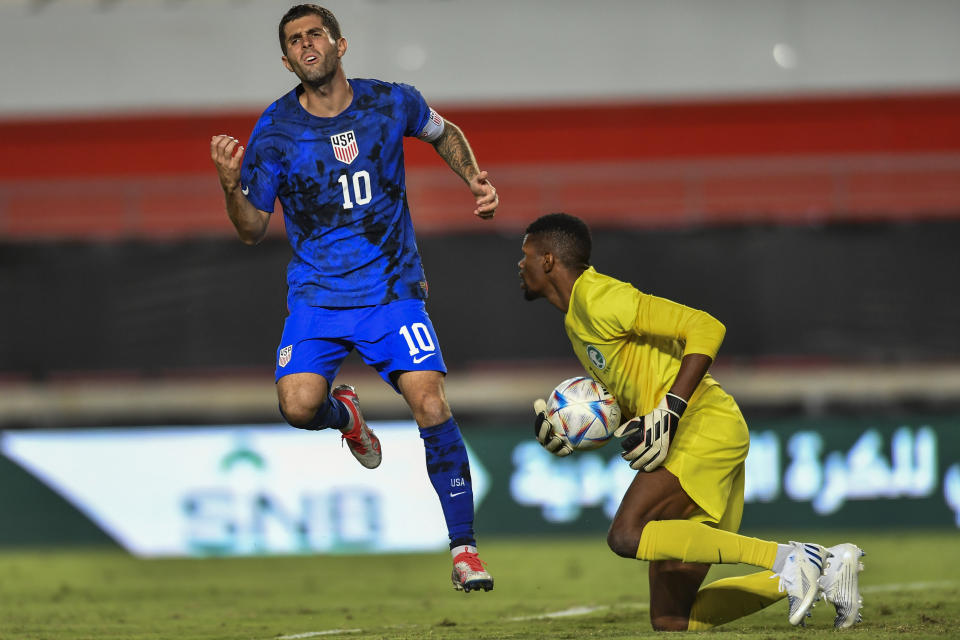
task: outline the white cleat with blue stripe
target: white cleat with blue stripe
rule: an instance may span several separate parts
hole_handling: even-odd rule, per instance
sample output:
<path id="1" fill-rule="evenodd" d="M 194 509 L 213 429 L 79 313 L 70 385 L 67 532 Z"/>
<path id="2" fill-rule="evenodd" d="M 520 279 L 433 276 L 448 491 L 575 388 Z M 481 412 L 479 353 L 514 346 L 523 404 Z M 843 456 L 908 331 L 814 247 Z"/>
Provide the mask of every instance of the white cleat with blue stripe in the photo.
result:
<path id="1" fill-rule="evenodd" d="M 860 559 L 866 554 L 859 547 L 851 543 L 843 543 L 827 549 L 830 556 L 827 561 L 822 575 L 819 580 L 819 585 L 823 595 L 827 601 L 834 605 L 837 614 L 833 625 L 838 629 L 848 628 L 861 621 L 862 598 L 859 589 L 859 573 L 864 569 Z"/>
<path id="2" fill-rule="evenodd" d="M 819 580 L 823 572 L 824 564 L 829 555 L 829 551 L 820 545 L 809 543 L 801 543 L 790 541 L 793 548 L 780 574 L 779 591 L 786 591 L 789 604 L 789 622 L 793 625 L 801 625 L 819 598 L 821 588 Z"/>

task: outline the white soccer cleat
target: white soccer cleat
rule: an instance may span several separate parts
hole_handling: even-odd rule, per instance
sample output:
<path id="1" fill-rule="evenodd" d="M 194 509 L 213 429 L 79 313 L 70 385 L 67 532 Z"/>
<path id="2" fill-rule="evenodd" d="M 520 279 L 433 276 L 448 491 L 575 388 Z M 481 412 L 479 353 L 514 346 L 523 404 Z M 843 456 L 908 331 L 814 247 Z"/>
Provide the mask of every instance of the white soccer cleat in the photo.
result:
<path id="1" fill-rule="evenodd" d="M 865 554 L 859 547 L 851 543 L 844 543 L 826 549 L 831 556 L 827 559 L 823 574 L 819 579 L 819 586 L 825 599 L 834 605 L 837 614 L 834 623 L 835 628 L 840 629 L 848 628 L 861 621 L 862 598 L 858 588 L 859 574 L 864 568 L 860 560 Z"/>
<path id="2" fill-rule="evenodd" d="M 488 591 L 493 590 L 493 579 L 484 568 L 484 562 L 479 558 L 477 553 L 466 551 L 454 556 L 453 561 L 452 581 L 455 590 L 468 592 L 481 589 Z"/>
<path id="3" fill-rule="evenodd" d="M 331 395 L 345 404 L 351 417 L 352 428 L 345 431 L 341 429 L 342 441 L 346 442 L 352 454 L 366 468 L 373 469 L 380 465 L 382 458 L 380 441 L 371 429 L 366 425 L 359 408 L 359 400 L 354 388 L 349 385 L 340 385 L 335 388 Z"/>
<path id="4" fill-rule="evenodd" d="M 779 591 L 786 591 L 789 604 L 789 622 L 793 625 L 800 625 L 809 614 L 819 596 L 820 589 L 819 580 L 823 571 L 824 562 L 829 555 L 828 551 L 820 545 L 809 543 L 801 543 L 790 541 L 793 548 L 780 574 Z"/>

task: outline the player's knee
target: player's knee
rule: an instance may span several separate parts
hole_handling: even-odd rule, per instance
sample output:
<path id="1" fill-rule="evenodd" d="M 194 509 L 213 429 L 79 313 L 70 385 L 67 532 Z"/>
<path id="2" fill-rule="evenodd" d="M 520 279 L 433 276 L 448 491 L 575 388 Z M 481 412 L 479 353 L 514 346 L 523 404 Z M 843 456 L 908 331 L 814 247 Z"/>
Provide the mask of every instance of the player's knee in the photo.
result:
<path id="1" fill-rule="evenodd" d="M 290 402 L 281 402 L 279 406 L 282 415 L 286 422 L 292 426 L 298 428 L 307 428 L 314 420 L 317 411 L 315 407 L 309 407 L 303 404 Z"/>
<path id="2" fill-rule="evenodd" d="M 309 426 L 315 422 L 318 413 L 326 398 L 324 389 L 316 389 L 303 385 L 293 385 L 287 384 L 277 387 L 279 409 L 286 422 L 295 428 L 314 428 Z"/>
<path id="3" fill-rule="evenodd" d="M 651 615 L 651 625 L 655 631 L 685 631 L 688 629 L 689 619 L 677 616 L 661 615 L 657 616 Z"/>
<path id="4" fill-rule="evenodd" d="M 439 394 L 423 394 L 411 409 L 418 424 L 422 428 L 432 427 L 446 422 L 451 416 L 449 406 L 443 396 Z"/>
<path id="5" fill-rule="evenodd" d="M 610 549 L 620 557 L 635 559 L 639 545 L 640 531 L 619 521 L 615 520 L 608 531 L 607 542 Z"/>

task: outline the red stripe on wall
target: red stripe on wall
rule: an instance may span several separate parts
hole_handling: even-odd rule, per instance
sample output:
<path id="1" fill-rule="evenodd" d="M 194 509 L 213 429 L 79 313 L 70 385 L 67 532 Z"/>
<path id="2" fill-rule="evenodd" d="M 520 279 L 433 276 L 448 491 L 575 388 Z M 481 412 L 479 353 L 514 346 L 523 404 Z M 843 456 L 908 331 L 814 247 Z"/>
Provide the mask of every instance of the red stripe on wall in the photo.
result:
<path id="1" fill-rule="evenodd" d="M 407 144 L 408 194 L 418 232 L 515 230 L 542 212 L 565 209 L 594 223 L 623 226 L 691 225 L 754 222 L 794 224 L 816 222 L 960 217 L 960 92 L 938 94 L 605 105 L 438 109 L 466 132 L 483 168 L 489 168 L 503 204 L 494 223 L 479 225 L 471 214 L 473 198 L 428 144 L 410 139 Z M 165 236 L 232 234 L 209 155 L 210 136 L 224 132 L 245 140 L 259 114 L 250 111 L 0 121 L 0 237 L 15 238 Z M 281 219 L 271 225 L 273 233 L 282 231 Z"/>
<path id="2" fill-rule="evenodd" d="M 538 107 L 444 113 L 447 117 L 462 126 L 484 162 L 544 163 L 606 160 L 765 155 L 947 151 L 960 149 L 960 93 L 931 95 L 777 99 L 572 107 Z"/>
<path id="3" fill-rule="evenodd" d="M 960 93 L 937 94 L 740 100 L 606 105 L 463 108 L 440 109 L 441 114 L 464 129 L 482 164 L 532 164 L 667 158 L 809 154 L 942 152 L 960 150 Z M 245 141 L 259 114 L 253 111 L 192 114 L 0 121 L 0 179 L 100 176 L 150 176 L 213 172 L 209 157 L 209 140 L 214 134 L 227 133 Z M 413 141 L 407 145 L 408 166 L 442 165 L 429 145 Z"/>

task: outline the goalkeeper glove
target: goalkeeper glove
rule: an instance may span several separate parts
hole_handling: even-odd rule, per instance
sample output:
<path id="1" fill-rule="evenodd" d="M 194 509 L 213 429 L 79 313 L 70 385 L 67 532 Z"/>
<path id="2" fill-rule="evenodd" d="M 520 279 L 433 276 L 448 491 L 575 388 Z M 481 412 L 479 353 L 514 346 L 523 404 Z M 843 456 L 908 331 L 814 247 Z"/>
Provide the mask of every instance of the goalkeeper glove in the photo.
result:
<path id="1" fill-rule="evenodd" d="M 534 426 L 534 432 L 537 440 L 546 450 L 555 455 L 562 457 L 571 454 L 573 449 L 565 437 L 560 434 L 558 429 L 549 419 L 546 412 L 546 403 L 543 399 L 539 399 L 534 402 L 534 410 L 536 414 L 536 418 Z"/>
<path id="2" fill-rule="evenodd" d="M 622 457 L 630 462 L 630 468 L 649 472 L 660 466 L 667 456 L 671 439 L 676 432 L 679 420 L 687 406 L 687 400 L 668 392 L 654 410 L 644 416 L 635 418 L 620 426 L 615 432 L 616 437 L 626 436 L 621 443 L 624 450 Z"/>

